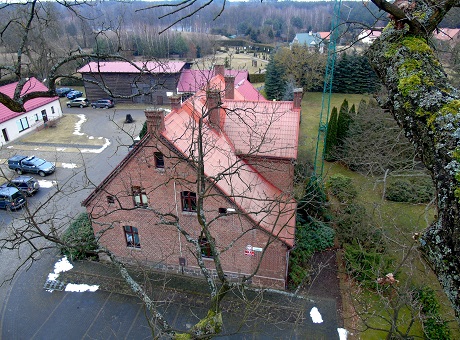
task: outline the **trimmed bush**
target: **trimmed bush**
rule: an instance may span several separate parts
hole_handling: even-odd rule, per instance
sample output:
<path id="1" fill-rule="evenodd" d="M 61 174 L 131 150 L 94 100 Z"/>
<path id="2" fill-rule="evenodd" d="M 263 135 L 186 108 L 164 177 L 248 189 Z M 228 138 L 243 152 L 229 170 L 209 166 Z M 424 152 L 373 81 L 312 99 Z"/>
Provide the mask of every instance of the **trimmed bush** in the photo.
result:
<path id="1" fill-rule="evenodd" d="M 87 213 L 82 213 L 73 221 L 61 238 L 66 245 L 61 247 L 61 252 L 66 255 L 71 259 L 83 259 L 89 257 L 94 256 L 94 252 L 98 247 L 97 243 L 94 236 L 94 232 L 89 217 Z"/>
<path id="2" fill-rule="evenodd" d="M 411 177 L 390 179 L 385 192 L 385 198 L 390 201 L 412 203 L 427 203 L 433 199 L 435 192 L 433 182 L 429 176 L 425 176 L 421 177 Z"/>
<path id="3" fill-rule="evenodd" d="M 341 174 L 335 174 L 328 179 L 326 186 L 330 193 L 336 197 L 341 203 L 351 202 L 357 195 L 357 191 L 352 182 L 352 179 L 348 177 Z"/>

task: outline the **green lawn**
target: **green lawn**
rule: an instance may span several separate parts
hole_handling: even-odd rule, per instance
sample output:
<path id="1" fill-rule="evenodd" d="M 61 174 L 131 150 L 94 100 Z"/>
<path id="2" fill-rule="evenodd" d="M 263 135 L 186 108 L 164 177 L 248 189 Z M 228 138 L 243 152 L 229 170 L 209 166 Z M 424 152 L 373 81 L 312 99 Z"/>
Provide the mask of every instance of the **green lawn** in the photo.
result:
<path id="1" fill-rule="evenodd" d="M 382 185 L 381 178 L 366 177 L 350 170 L 338 163 L 324 162 L 323 177 L 325 181 L 331 175 L 340 173 L 352 179 L 358 191 L 358 201 L 366 206 L 368 212 L 372 214 L 377 228 L 383 230 L 388 237 L 389 248 L 393 255 L 400 260 L 404 258 L 406 252 L 414 242 L 412 238 L 413 234 L 424 230 L 432 220 L 435 212 L 433 208 L 422 204 L 409 204 L 390 202 L 382 199 Z M 302 119 L 300 127 L 299 146 L 299 161 L 306 161 L 311 163 L 314 159 L 318 132 L 319 119 L 322 103 L 322 93 L 305 93 L 302 102 Z M 444 318 L 448 320 L 455 320 L 447 298 L 443 294 L 435 276 L 428 267 L 419 257 L 415 256 L 405 260 L 405 264 L 409 265 L 413 270 L 411 281 L 415 284 L 425 284 L 430 286 L 436 291 L 444 313 Z M 335 107 L 339 108 L 345 98 L 348 100 L 350 108 L 354 103 L 357 108 L 361 99 L 369 100 L 369 97 L 361 95 L 332 94 L 330 108 Z M 369 330 L 362 335 L 367 339 L 382 339 L 382 333 Z M 422 336 L 421 324 L 416 324 L 413 328 L 412 335 Z M 454 338 L 459 335 L 457 322 L 451 322 Z M 377 298 L 374 302 L 375 314 L 381 312 Z M 380 324 L 379 318 L 375 318 L 371 323 Z M 401 317 L 403 318 L 406 314 L 403 310 Z M 323 118 L 326 113 L 323 109 Z M 404 277 L 403 271 L 400 277 Z"/>

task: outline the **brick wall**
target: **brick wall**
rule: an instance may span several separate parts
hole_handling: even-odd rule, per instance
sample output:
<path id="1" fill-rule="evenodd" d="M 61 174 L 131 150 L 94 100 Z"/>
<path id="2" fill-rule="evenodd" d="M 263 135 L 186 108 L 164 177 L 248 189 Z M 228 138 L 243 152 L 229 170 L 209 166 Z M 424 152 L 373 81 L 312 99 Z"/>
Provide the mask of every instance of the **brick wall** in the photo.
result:
<path id="1" fill-rule="evenodd" d="M 266 179 L 281 190 L 290 193 L 293 191 L 294 169 L 294 164 L 291 160 L 271 159 L 267 159 L 259 157 L 245 157 L 245 160 L 259 172 Z"/>
<path id="2" fill-rule="evenodd" d="M 201 275 L 194 256 L 196 249 L 179 232 L 176 226 L 169 224 L 175 219 L 166 216 L 162 218 L 159 214 L 171 214 L 178 217 L 179 225 L 195 239 L 199 238 L 201 229 L 195 213 L 182 212 L 180 192 L 185 190 L 196 192 L 196 175 L 192 166 L 169 150 L 166 146 L 161 144 L 155 145 L 153 139 L 148 144 L 138 150 L 134 150 L 133 156 L 86 207 L 93 217 L 93 226 L 96 233 L 104 231 L 100 242 L 123 260 L 143 263 L 161 270 L 168 270 L 193 275 Z M 218 247 L 222 251 L 221 258 L 224 269 L 229 277 L 238 280 L 253 273 L 260 260 L 261 264 L 256 276 L 252 280 L 253 284 L 284 288 L 287 262 L 286 256 L 287 248 L 284 244 L 266 232 L 255 227 L 251 220 L 240 214 L 224 215 L 219 214 L 219 208 L 232 208 L 238 211 L 218 190 L 210 190 L 204 201 L 205 215 Z M 131 226 L 138 229 L 140 244 L 140 248 L 127 247 L 123 226 Z M 135 208 L 132 193 L 132 186 L 138 186 L 143 188 L 148 199 L 148 208 Z M 165 169 L 156 169 L 154 155 L 157 150 L 164 154 Z M 262 251 L 255 251 L 253 256 L 245 255 L 246 246 L 250 245 L 257 248 L 265 248 L 270 243 L 262 257 Z M 183 269 L 179 265 L 179 257 L 185 258 L 186 265 Z M 215 265 L 211 259 L 204 260 L 210 269 Z M 107 195 L 113 198 L 115 203 L 108 203 Z"/>

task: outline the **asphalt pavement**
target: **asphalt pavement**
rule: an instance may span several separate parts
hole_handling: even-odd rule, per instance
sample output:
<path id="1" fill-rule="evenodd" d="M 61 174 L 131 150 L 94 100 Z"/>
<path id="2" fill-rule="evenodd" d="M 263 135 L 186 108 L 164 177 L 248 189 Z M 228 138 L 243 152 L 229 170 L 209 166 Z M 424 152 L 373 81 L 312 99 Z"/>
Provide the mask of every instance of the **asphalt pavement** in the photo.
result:
<path id="1" fill-rule="evenodd" d="M 29 267 L 24 267 L 17 273 L 12 281 L 3 285 L 0 290 L 0 298 L 4 301 L 0 306 L 0 339 L 9 339 L 148 339 L 153 337 L 143 305 L 131 292 L 112 265 L 106 263 L 86 261 L 73 263 L 73 269 L 59 275 L 64 285 L 70 283 L 97 285 L 99 290 L 92 292 L 47 291 L 46 282 L 56 263 L 62 256 L 52 251 L 46 251 Z M 218 339 L 339 339 L 337 328 L 340 323 L 336 296 L 326 297 L 291 298 L 281 294 L 249 294 L 253 301 L 246 306 L 238 296 L 228 296 L 223 305 L 224 330 Z M 158 308 L 175 328 L 186 331 L 206 314 L 209 298 L 205 283 L 199 279 L 178 275 L 165 276 L 164 273 L 149 272 L 147 278 L 142 278 L 150 287 Z M 107 111 L 70 109 L 71 113 L 84 113 L 88 119 L 81 129 L 89 135 L 102 136 L 111 139 L 111 145 L 100 153 L 84 155 L 83 162 L 90 180 L 98 184 L 126 154 L 127 150 L 117 147 L 121 144 L 129 145 L 127 135 L 115 127 L 108 117 Z M 21 252 L 1 250 L 0 255 L 0 271 L 4 277 L 11 274 L 21 259 Z M 79 204 L 89 192 L 83 189 L 64 199 L 60 204 L 69 211 L 82 209 Z M 139 122 L 143 121 L 143 110 L 118 111 L 112 120 L 123 125 L 123 118 L 128 111 Z M 75 175 L 75 168 L 72 172 L 63 170 L 55 179 L 59 182 L 69 182 L 69 177 L 77 182 L 72 184 L 78 186 L 83 179 Z M 77 156 L 63 153 L 60 157 L 72 160 Z M 146 273 L 139 273 L 133 268 L 133 274 L 141 275 Z M 14 146 L 20 149 L 20 140 Z M 7 229 L 6 223 L 0 232 Z"/>

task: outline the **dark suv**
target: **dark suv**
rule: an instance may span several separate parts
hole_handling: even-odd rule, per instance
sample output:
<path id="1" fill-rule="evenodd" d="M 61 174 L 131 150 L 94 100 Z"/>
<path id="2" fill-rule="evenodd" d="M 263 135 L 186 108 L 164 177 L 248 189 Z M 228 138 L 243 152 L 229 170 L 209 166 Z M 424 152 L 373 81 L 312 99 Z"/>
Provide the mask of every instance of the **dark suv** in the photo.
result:
<path id="1" fill-rule="evenodd" d="M 70 92 L 74 90 L 72 88 L 64 87 L 62 88 L 58 88 L 57 87 L 56 92 L 59 97 L 66 97 L 66 95 Z"/>
<path id="2" fill-rule="evenodd" d="M 12 187 L 2 187 L 4 188 L 0 188 L 0 208 L 2 208 L 8 210 L 16 210 L 20 208 L 26 204 L 27 203 L 25 198 L 21 191 L 16 188 Z"/>
<path id="3" fill-rule="evenodd" d="M 101 99 L 91 103 L 91 107 L 94 109 L 99 108 L 105 108 L 105 109 L 114 107 L 114 101 L 110 99 Z"/>
<path id="4" fill-rule="evenodd" d="M 32 196 L 34 194 L 39 190 L 40 186 L 38 182 L 34 177 L 28 176 L 19 176 L 3 184 L 0 188 L 10 187 L 14 187 L 18 189 L 23 193 L 28 196 Z"/>

